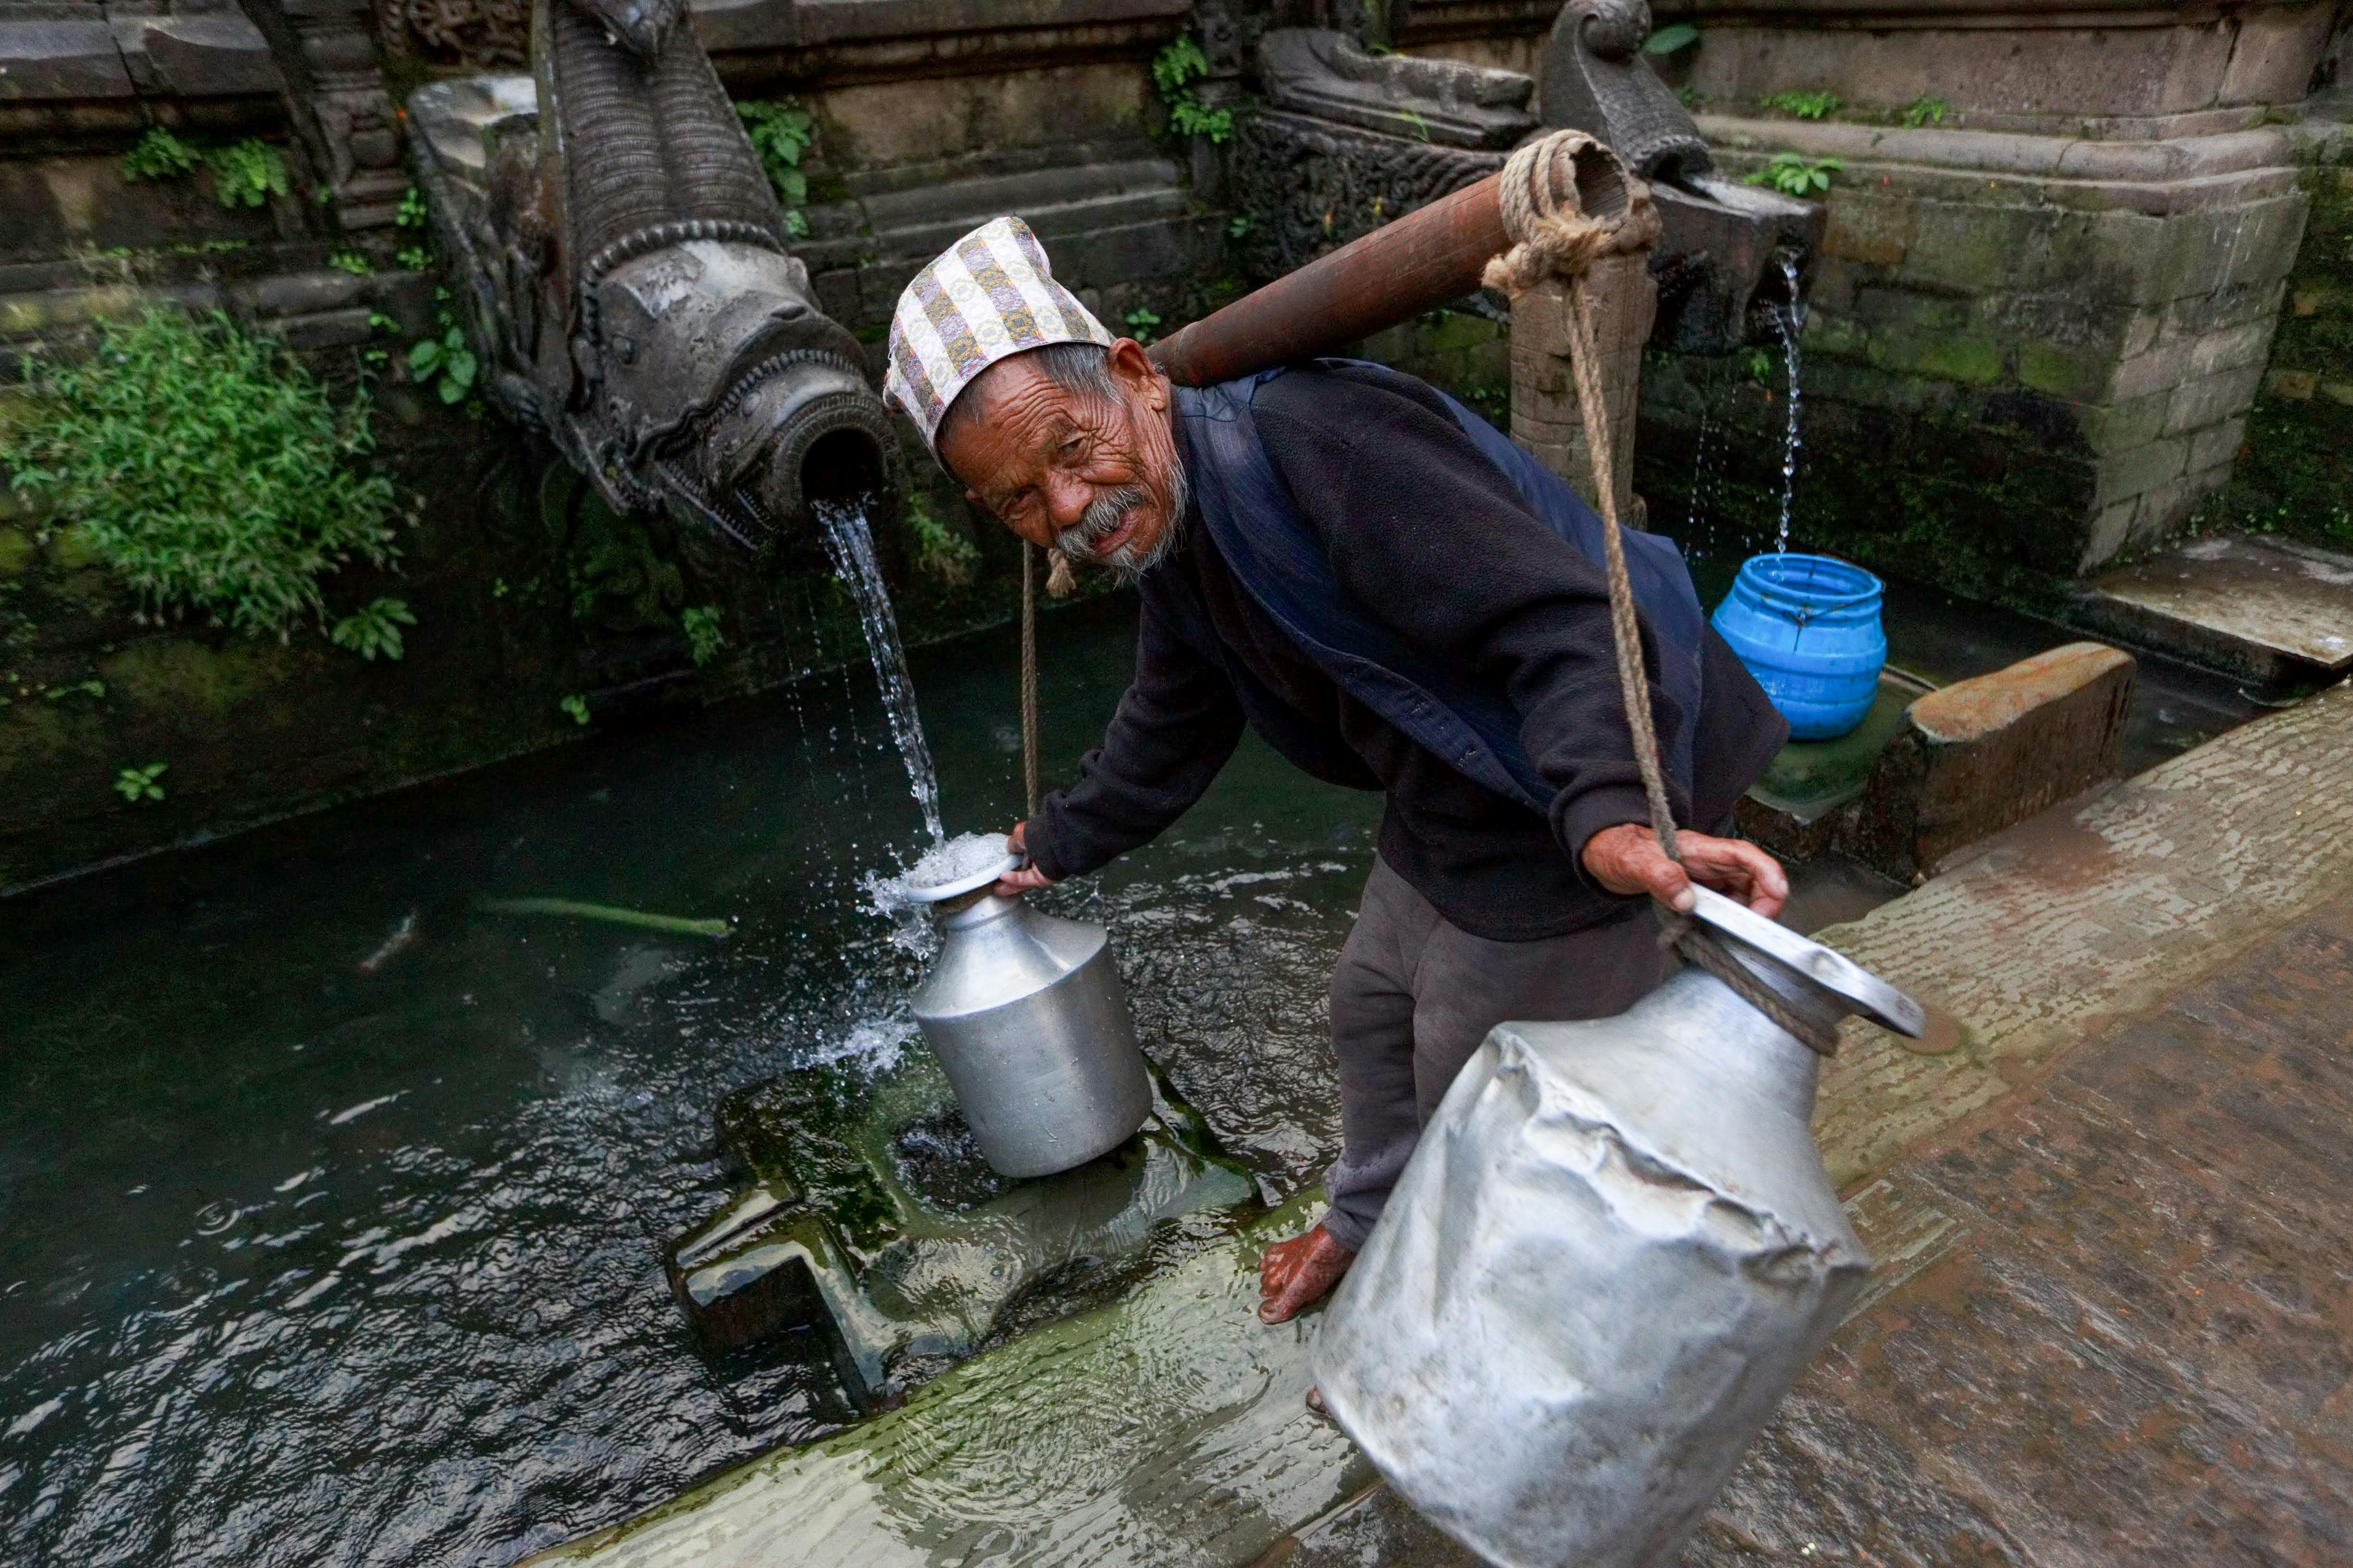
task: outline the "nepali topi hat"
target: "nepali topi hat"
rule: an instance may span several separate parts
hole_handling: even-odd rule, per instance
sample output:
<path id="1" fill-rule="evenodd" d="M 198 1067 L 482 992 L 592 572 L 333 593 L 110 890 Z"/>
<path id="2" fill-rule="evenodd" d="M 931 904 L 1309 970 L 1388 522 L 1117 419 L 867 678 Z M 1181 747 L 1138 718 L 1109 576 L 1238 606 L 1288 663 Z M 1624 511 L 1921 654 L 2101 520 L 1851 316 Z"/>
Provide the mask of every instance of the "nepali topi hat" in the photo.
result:
<path id="1" fill-rule="evenodd" d="M 938 426 L 958 395 L 988 366 L 1012 354 L 1067 342 L 1112 345 L 1113 335 L 1052 276 L 1050 261 L 1030 228 L 1020 217 L 1008 216 L 993 219 L 955 242 L 923 268 L 900 295 L 889 332 L 885 391 L 912 419 L 934 452 Z"/>

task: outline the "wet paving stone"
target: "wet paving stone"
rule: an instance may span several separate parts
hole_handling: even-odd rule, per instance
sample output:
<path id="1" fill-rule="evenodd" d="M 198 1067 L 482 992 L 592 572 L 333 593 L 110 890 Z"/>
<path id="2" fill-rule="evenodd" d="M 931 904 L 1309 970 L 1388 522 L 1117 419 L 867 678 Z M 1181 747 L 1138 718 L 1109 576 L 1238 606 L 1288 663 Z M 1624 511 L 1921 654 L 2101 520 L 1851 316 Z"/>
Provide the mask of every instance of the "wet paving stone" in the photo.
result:
<path id="1" fill-rule="evenodd" d="M 2341 999 L 2353 974 L 2353 895 L 2325 904 L 2147 1015 L 2119 1024 L 2063 1058 L 2052 1077 L 1889 1167 L 1855 1205 L 1872 1240 L 1905 1276 L 1848 1322 L 1747 1459 L 1683 1562 L 1687 1568 L 1761 1562 L 2344 1564 L 2353 1556 L 2353 1142 L 2348 1137 L 2353 1028 Z"/>

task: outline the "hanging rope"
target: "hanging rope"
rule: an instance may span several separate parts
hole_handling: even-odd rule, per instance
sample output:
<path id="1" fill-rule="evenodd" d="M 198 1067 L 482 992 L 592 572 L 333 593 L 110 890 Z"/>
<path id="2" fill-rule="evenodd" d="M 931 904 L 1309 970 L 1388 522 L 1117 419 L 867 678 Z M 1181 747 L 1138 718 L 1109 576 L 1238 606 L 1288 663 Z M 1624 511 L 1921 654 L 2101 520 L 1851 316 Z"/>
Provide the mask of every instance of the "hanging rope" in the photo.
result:
<path id="1" fill-rule="evenodd" d="M 1562 132 L 1514 152 L 1502 174 L 1500 194 L 1504 226 L 1514 246 L 1488 264 L 1482 281 L 1514 299 L 1555 277 L 1564 280 L 1571 363 L 1601 514 L 1613 643 L 1621 696 L 1653 830 L 1663 853 L 1680 865 L 1683 858 L 1662 772 L 1633 596 L 1623 552 L 1609 411 L 1603 391 L 1588 273 L 1601 257 L 1634 252 L 1656 242 L 1660 226 L 1645 184 L 1627 174 L 1608 149 L 1582 132 Z M 1781 1028 L 1825 1057 L 1835 1052 L 1836 1033 L 1795 1008 L 1755 976 L 1690 916 L 1659 904 L 1663 941 L 1689 963 L 1715 977 Z"/>
<path id="2" fill-rule="evenodd" d="M 1025 540 L 1022 544 L 1019 702 L 1020 710 L 1020 739 L 1025 792 L 1025 822 L 1034 818 L 1040 803 L 1039 724 L 1036 631 L 1036 547 Z"/>

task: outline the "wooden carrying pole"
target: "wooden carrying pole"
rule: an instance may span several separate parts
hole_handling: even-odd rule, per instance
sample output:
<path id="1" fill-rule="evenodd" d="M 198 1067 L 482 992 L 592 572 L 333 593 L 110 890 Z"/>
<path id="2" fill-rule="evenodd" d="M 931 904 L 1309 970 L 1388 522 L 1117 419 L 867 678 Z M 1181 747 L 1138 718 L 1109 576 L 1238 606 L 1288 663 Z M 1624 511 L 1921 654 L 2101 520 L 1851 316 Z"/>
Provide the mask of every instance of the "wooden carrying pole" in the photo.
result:
<path id="1" fill-rule="evenodd" d="M 1166 375 L 1182 385 L 1204 386 L 1331 352 L 1478 290 L 1486 264 L 1512 245 L 1503 223 L 1498 174 L 1420 207 L 1269 284 L 1153 346 L 1149 354 Z"/>

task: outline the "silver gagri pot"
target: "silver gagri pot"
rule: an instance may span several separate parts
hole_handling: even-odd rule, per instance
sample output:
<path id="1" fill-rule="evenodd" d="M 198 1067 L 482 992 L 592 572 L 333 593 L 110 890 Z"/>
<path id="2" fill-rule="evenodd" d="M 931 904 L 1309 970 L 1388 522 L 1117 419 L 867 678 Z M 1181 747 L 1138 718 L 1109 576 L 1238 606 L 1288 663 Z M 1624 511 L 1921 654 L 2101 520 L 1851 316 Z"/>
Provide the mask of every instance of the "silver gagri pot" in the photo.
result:
<path id="1" fill-rule="evenodd" d="M 1031 1177 L 1068 1170 L 1113 1150 L 1141 1128 L 1152 1107 L 1152 1088 L 1102 926 L 1042 914 L 1018 899 L 968 891 L 933 904 L 942 938 L 941 954 L 910 998 L 913 1015 L 943 1067 L 987 1161 L 1005 1176 Z"/>
<path id="2" fill-rule="evenodd" d="M 1408 1501 L 1453 1538 L 1505 1568 L 1635 1568 L 1669 1563 L 1792 1383 L 1857 1298 L 1872 1262 L 1845 1219 L 1809 1129 L 1820 1058 L 1711 974 L 1688 968 L 1622 1016 L 1587 1023 L 1507 1023 L 1493 1030 L 1451 1086 L 1320 1328 L 1316 1384 L 1335 1417 Z M 1698 914 L 1777 994 L 1827 1025 L 1857 1012 L 1912 1036 L 1925 1024 L 1918 1005 L 1840 955 L 1704 889 Z"/>

